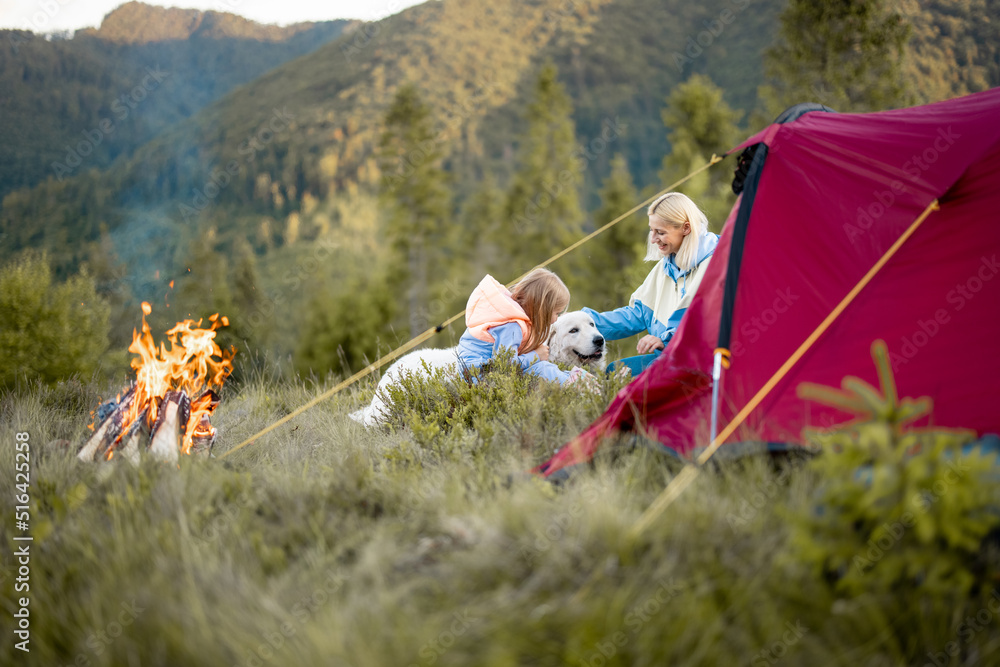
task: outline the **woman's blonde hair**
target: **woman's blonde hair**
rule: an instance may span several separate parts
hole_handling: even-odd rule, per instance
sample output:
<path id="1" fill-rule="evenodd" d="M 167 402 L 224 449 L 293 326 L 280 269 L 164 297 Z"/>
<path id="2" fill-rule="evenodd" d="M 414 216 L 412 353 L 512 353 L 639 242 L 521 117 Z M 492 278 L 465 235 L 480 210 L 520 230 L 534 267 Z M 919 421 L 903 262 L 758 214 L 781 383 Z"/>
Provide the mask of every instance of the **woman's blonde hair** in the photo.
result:
<path id="1" fill-rule="evenodd" d="M 708 230 L 708 222 L 706 217 L 690 198 L 680 192 L 670 192 L 659 197 L 648 207 L 647 216 L 655 216 L 665 224 L 675 227 L 682 227 L 685 222 L 691 223 L 691 231 L 683 240 L 680 248 L 675 255 L 674 262 L 683 273 L 695 267 L 700 239 Z M 647 238 L 647 251 L 644 261 L 657 261 L 663 257 L 652 241 L 652 231 Z"/>
<path id="2" fill-rule="evenodd" d="M 536 349 L 548 339 L 552 322 L 555 315 L 561 314 L 569 306 L 570 292 L 561 279 L 552 271 L 542 268 L 536 268 L 530 272 L 519 282 L 515 285 L 511 293 L 512 297 L 524 310 L 531 322 L 531 326 L 528 336 L 520 345 L 518 353 L 525 354 Z"/>

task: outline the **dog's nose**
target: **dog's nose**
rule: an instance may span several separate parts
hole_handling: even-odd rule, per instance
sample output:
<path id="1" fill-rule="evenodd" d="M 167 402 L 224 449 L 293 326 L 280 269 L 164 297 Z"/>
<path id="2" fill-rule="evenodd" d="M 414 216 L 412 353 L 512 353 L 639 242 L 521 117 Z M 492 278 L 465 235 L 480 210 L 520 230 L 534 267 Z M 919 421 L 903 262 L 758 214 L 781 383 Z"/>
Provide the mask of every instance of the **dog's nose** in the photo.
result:
<path id="1" fill-rule="evenodd" d="M 592 341 L 595 346 L 600 346 L 604 344 L 605 340 L 602 335 L 598 335 L 594 336 L 593 341 Z"/>

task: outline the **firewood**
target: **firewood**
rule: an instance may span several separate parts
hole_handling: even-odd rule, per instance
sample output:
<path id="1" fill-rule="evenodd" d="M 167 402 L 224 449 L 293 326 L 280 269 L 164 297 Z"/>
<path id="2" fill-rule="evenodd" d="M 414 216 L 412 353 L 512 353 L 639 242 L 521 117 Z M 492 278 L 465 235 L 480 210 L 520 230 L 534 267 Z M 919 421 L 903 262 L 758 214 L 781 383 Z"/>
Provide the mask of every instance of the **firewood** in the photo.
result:
<path id="1" fill-rule="evenodd" d="M 216 392 L 210 389 L 206 389 L 199 397 L 197 401 L 199 404 L 204 401 L 207 401 L 208 412 L 210 413 L 214 411 L 216 407 L 220 404 L 221 399 Z"/>
<path id="2" fill-rule="evenodd" d="M 98 408 L 97 417 L 101 422 L 92 435 L 78 453 L 77 458 L 82 461 L 93 461 L 104 455 L 117 439 L 123 428 L 125 415 L 131 404 L 134 397 L 134 385 L 117 401 L 107 401 Z"/>
<path id="3" fill-rule="evenodd" d="M 181 441 L 181 436 L 184 432 L 190 415 L 190 400 L 184 391 L 169 391 L 165 395 L 159 411 L 158 417 L 151 430 L 151 440 L 148 451 L 158 459 L 174 463 L 178 460 Z"/>
<path id="4" fill-rule="evenodd" d="M 190 453 L 193 455 L 198 455 L 207 458 L 210 454 L 217 437 L 216 429 L 212 427 L 210 421 L 208 413 L 203 413 L 200 420 L 199 424 L 192 437 L 192 443 Z"/>
<path id="5" fill-rule="evenodd" d="M 192 430 L 190 454 L 208 457 L 216 440 L 217 430 L 211 426 L 210 415 L 220 403 L 219 395 L 210 389 L 206 389 L 192 404 L 192 413 L 195 409 L 202 410 L 198 423 Z"/>
<path id="6" fill-rule="evenodd" d="M 132 464 L 137 466 L 139 463 L 141 449 L 140 444 L 145 444 L 149 435 L 149 429 L 147 423 L 148 408 L 145 408 L 139 415 L 125 434 L 120 439 L 115 451 L 120 452 L 122 456 Z"/>

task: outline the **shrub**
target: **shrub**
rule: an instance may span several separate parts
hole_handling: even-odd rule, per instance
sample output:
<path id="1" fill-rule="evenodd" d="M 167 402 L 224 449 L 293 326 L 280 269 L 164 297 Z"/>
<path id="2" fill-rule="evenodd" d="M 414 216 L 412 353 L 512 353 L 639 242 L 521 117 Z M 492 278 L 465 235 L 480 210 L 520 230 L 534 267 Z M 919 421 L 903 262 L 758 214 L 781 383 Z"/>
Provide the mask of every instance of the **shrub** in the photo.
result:
<path id="1" fill-rule="evenodd" d="M 108 332 L 109 305 L 96 294 L 94 281 L 85 269 L 65 282 L 55 285 L 47 257 L 43 254 L 27 253 L 0 269 L 0 358 L 5 359 L 0 371 L 0 387 L 12 387 L 18 379 L 39 379 L 49 384 L 73 375 L 87 375 L 96 370 L 101 356 L 108 347 Z"/>
<path id="2" fill-rule="evenodd" d="M 473 370 L 464 377 L 454 376 L 442 370 L 406 374 L 399 383 L 388 389 L 389 427 L 410 429 L 416 444 L 426 451 L 447 458 L 458 456 L 470 447 L 481 447 L 490 444 L 500 436 L 504 443 L 518 448 L 526 455 L 540 455 L 544 443 L 565 442 L 601 414 L 610 400 L 626 381 L 622 378 L 598 374 L 592 383 L 561 386 L 520 370 L 510 353 L 501 353 L 480 370 Z"/>
<path id="3" fill-rule="evenodd" d="M 907 424 L 929 413 L 933 405 L 929 397 L 899 401 L 884 342 L 878 341 L 872 347 L 882 386 L 881 392 L 856 377 L 845 378 L 842 391 L 811 385 L 800 387 L 800 395 L 856 412 L 861 419 L 831 431 L 807 430 L 804 437 L 824 450 L 811 464 L 821 482 L 810 505 L 792 515 L 796 527 L 791 539 L 794 558 L 811 566 L 834 583 L 836 590 L 857 596 L 866 591 L 886 593 L 913 588 L 937 595 L 968 594 L 977 578 L 974 572 L 983 539 L 999 522 L 992 484 L 997 462 L 994 456 L 964 446 L 976 437 L 973 431 L 938 428 L 906 428 Z"/>

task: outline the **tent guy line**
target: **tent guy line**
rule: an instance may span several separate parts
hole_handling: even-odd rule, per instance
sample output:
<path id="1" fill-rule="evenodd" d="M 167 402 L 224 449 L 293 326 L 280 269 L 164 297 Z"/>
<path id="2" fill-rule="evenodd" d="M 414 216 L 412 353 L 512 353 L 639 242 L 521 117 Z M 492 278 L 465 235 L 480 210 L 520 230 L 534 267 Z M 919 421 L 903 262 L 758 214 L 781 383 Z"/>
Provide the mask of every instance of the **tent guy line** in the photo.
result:
<path id="1" fill-rule="evenodd" d="M 427 330 L 373 362 L 363 369 L 326 391 L 318 395 L 292 412 L 251 436 L 219 457 L 223 459 L 251 444 L 258 439 L 323 401 L 329 398 L 426 341 L 463 316 L 464 309 L 438 325 Z M 714 154 L 707 163 L 650 197 L 601 227 L 578 240 L 566 248 L 531 269 L 545 267 L 617 224 L 664 194 L 672 191 L 677 187 L 724 159 Z M 527 275 L 530 270 L 507 284 L 511 287 Z"/>

